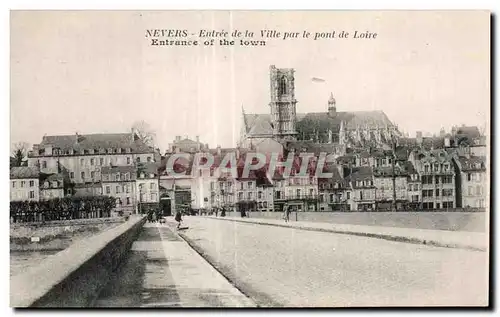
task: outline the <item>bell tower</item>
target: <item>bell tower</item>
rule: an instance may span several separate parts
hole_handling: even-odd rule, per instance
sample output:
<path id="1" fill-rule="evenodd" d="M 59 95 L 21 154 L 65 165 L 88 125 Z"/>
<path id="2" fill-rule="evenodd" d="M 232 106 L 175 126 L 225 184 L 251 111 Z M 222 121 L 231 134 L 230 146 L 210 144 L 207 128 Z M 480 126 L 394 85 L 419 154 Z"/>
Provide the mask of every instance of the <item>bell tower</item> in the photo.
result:
<path id="1" fill-rule="evenodd" d="M 281 139 L 293 139 L 297 133 L 296 130 L 296 105 L 297 101 L 295 98 L 294 69 L 290 68 L 276 68 L 273 64 L 270 67 L 270 90 L 271 100 L 270 104 L 271 112 L 271 121 L 273 128 L 273 135 Z"/>

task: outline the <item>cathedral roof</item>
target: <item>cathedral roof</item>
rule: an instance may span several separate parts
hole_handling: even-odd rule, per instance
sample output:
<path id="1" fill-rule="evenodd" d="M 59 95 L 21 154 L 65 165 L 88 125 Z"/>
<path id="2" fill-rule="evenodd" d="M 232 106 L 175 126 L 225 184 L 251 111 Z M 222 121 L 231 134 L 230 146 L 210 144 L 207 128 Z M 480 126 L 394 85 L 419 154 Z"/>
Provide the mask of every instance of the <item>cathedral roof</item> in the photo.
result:
<path id="1" fill-rule="evenodd" d="M 378 128 L 393 127 L 392 123 L 383 111 L 356 111 L 352 112 L 337 112 L 334 117 L 330 116 L 327 112 L 297 113 L 296 116 L 298 125 L 302 124 L 310 127 L 315 126 L 314 128 L 324 132 L 329 129 L 336 133 L 340 130 L 341 123 L 344 122 L 346 129 L 367 128 Z M 245 131 L 249 135 L 255 136 L 260 135 L 267 135 L 272 134 L 271 114 L 244 114 Z"/>
<path id="2" fill-rule="evenodd" d="M 303 119 L 320 122 L 324 124 L 326 123 L 333 131 L 339 130 L 342 120 L 346 125 L 346 129 L 354 129 L 358 127 L 365 128 L 381 128 L 394 126 L 383 111 L 355 111 L 353 112 L 337 112 L 334 117 L 329 116 L 327 112 L 297 114 L 297 121 L 305 120 Z"/>

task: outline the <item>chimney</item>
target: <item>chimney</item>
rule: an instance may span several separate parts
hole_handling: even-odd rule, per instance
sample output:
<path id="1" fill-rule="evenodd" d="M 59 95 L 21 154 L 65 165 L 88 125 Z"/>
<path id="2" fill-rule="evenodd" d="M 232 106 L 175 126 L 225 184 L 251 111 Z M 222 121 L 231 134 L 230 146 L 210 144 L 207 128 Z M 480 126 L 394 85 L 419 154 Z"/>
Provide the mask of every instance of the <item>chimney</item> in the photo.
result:
<path id="1" fill-rule="evenodd" d="M 217 154 L 220 155 L 221 155 L 221 148 L 219 144 L 217 147 Z"/>
<path id="2" fill-rule="evenodd" d="M 131 140 L 134 141 L 135 141 L 135 131 L 133 127 L 131 129 Z"/>
<path id="3" fill-rule="evenodd" d="M 175 139 L 176 142 L 179 142 L 181 140 L 181 136 L 176 136 Z"/>
<path id="4" fill-rule="evenodd" d="M 39 154 L 39 144 L 34 144 L 33 147 L 33 152 L 34 156 L 38 156 Z"/>
<path id="5" fill-rule="evenodd" d="M 238 146 L 236 149 L 236 159 L 239 159 L 240 155 L 240 149 Z"/>
<path id="6" fill-rule="evenodd" d="M 344 174 L 344 170 L 341 164 L 336 164 L 336 166 L 338 170 L 339 174 L 342 179 L 345 177 Z"/>
<path id="7" fill-rule="evenodd" d="M 444 146 L 448 148 L 449 146 L 450 148 L 450 139 L 449 137 L 445 137 L 444 142 Z"/>
<path id="8" fill-rule="evenodd" d="M 418 145 L 422 144 L 423 137 L 422 135 L 422 131 L 417 131 L 416 134 L 416 140 L 417 144 L 420 144 Z"/>
<path id="9" fill-rule="evenodd" d="M 199 136 L 196 136 L 196 142 L 199 143 L 200 143 L 199 138 Z"/>
<path id="10" fill-rule="evenodd" d="M 75 134 L 75 143 L 78 143 L 79 141 L 79 135 L 77 131 Z"/>
<path id="11" fill-rule="evenodd" d="M 440 133 L 440 137 L 444 137 L 446 133 L 444 128 L 441 128 Z"/>

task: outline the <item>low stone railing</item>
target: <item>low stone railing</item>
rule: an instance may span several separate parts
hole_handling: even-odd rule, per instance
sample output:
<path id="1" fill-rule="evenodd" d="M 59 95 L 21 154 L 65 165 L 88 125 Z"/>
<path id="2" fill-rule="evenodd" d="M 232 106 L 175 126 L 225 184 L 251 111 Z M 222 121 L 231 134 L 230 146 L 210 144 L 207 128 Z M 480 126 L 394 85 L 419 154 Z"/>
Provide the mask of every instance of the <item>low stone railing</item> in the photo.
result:
<path id="1" fill-rule="evenodd" d="M 292 212 L 290 215 L 290 221 L 300 221 L 321 222 L 341 224 L 364 225 L 392 227 L 415 228 L 421 229 L 442 230 L 464 231 L 487 232 L 488 220 L 488 213 L 482 212 L 467 212 L 459 210 L 454 210 L 457 212 L 430 211 L 414 212 L 396 211 L 398 212 L 324 212 L 320 211 L 316 212 Z M 249 218 L 279 219 L 283 219 L 283 213 L 279 212 L 248 212 Z M 225 214 L 230 217 L 241 217 L 241 213 L 237 212 L 229 212 Z"/>
<path id="2" fill-rule="evenodd" d="M 112 273 L 124 258 L 130 249 L 146 220 L 144 217 L 137 216 L 130 218 L 127 222 L 84 240 L 75 243 L 66 249 L 45 259 L 40 265 L 31 268 L 22 274 L 11 277 L 10 306 L 15 308 L 28 307 L 87 307 L 94 301 L 99 292 L 108 282 Z"/>

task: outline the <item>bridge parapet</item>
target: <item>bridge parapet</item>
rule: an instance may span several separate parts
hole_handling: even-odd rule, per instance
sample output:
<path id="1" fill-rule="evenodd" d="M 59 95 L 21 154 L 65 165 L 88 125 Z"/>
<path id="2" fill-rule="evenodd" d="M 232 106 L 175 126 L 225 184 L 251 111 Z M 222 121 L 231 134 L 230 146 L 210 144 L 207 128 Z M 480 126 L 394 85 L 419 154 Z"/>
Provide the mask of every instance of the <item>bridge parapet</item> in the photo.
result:
<path id="1" fill-rule="evenodd" d="M 136 216 L 130 218 L 127 222 L 84 240 L 78 241 L 66 249 L 46 259 L 39 265 L 31 268 L 25 272 L 11 278 L 10 301 L 10 306 L 18 308 L 25 307 L 86 307 L 90 305 L 98 294 L 102 287 L 106 285 L 112 273 L 127 254 L 145 222 L 145 217 Z"/>

